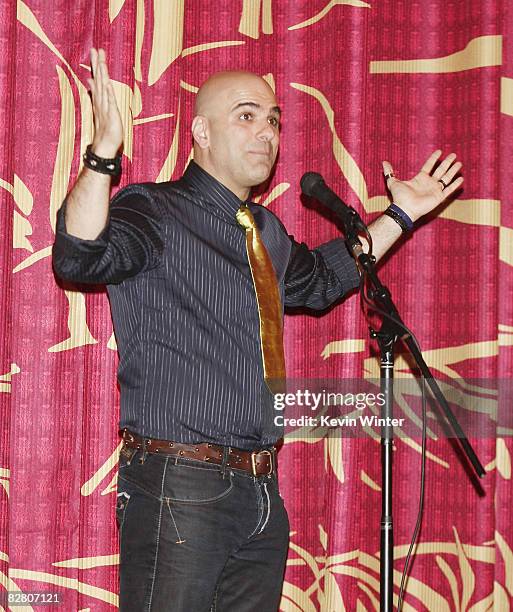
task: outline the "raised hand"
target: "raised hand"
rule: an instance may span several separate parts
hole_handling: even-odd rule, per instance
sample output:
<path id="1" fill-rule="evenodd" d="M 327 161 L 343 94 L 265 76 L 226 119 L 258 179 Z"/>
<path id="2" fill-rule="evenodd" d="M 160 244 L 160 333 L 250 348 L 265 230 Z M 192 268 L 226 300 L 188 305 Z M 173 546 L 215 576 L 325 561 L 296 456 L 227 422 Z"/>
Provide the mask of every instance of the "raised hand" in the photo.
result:
<path id="1" fill-rule="evenodd" d="M 123 141 L 123 127 L 112 84 L 109 78 L 105 50 L 92 48 L 90 53 L 92 73 L 92 78 L 87 79 L 91 90 L 95 131 L 92 146 L 92 152 L 101 157 L 108 158 L 115 157 Z"/>
<path id="2" fill-rule="evenodd" d="M 391 193 L 394 203 L 407 213 L 410 218 L 414 221 L 431 211 L 459 188 L 463 182 L 463 177 L 454 178 L 462 167 L 461 162 L 455 162 L 456 156 L 453 152 L 443 160 L 433 173 L 433 169 L 442 152 L 438 149 L 428 158 L 417 175 L 410 180 L 402 181 L 393 176 L 393 170 L 391 165 L 388 161 L 383 161 L 383 171 L 387 180 L 387 186 Z"/>

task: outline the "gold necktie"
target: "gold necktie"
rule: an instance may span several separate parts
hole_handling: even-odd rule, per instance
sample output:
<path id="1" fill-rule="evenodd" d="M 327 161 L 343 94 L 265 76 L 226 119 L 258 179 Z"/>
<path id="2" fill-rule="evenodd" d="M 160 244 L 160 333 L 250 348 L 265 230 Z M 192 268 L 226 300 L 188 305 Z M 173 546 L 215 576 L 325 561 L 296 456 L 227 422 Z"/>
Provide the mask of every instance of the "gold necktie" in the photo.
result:
<path id="1" fill-rule="evenodd" d="M 259 313 L 261 347 L 265 380 L 272 392 L 282 391 L 285 386 L 285 364 L 283 344 L 283 325 L 282 306 L 278 284 L 274 268 L 250 209 L 245 205 L 241 205 L 236 215 L 237 222 L 246 230 L 246 247 L 256 295 Z"/>

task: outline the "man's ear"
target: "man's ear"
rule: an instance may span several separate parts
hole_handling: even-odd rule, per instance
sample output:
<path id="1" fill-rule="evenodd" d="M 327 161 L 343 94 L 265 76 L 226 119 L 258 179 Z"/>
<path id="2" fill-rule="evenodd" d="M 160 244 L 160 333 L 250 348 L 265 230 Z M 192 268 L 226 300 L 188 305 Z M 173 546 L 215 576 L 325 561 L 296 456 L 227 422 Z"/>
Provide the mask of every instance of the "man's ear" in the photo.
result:
<path id="1" fill-rule="evenodd" d="M 207 148 L 209 143 L 208 132 L 208 121 L 206 117 L 199 115 L 194 117 L 191 128 L 192 134 L 194 141 L 199 147 L 203 149 Z"/>

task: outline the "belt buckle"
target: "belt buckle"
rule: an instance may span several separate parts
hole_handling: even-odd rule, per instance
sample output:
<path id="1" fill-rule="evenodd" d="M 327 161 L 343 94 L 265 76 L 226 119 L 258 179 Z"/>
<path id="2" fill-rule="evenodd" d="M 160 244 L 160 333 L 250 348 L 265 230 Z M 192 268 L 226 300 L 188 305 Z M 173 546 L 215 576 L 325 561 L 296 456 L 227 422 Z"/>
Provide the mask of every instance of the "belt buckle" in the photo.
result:
<path id="1" fill-rule="evenodd" d="M 273 460 L 273 453 L 266 449 L 257 452 L 253 451 L 251 454 L 251 459 L 252 473 L 254 477 L 258 476 L 257 472 L 256 455 L 264 454 L 269 455 L 270 461 L 270 468 L 268 473 L 263 475 L 271 475 L 274 469 Z"/>

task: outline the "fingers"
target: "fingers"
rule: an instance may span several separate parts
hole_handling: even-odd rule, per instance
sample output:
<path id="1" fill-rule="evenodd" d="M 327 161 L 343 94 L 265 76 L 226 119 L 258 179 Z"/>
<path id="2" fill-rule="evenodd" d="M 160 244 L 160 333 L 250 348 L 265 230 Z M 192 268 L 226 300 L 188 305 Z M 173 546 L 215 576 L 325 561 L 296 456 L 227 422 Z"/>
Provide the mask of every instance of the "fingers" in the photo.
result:
<path id="1" fill-rule="evenodd" d="M 393 169 L 391 164 L 387 161 L 383 161 L 382 163 L 383 171 L 387 185 L 387 188 L 390 189 L 390 188 L 393 183 L 393 182 L 397 180 L 393 175 Z"/>
<path id="2" fill-rule="evenodd" d="M 443 189 L 442 195 L 443 199 L 447 198 L 449 196 L 453 193 L 462 185 L 463 181 L 463 177 L 458 177 L 458 178 L 449 184 L 448 185 L 445 189 Z M 444 182 L 446 181 L 443 178 Z"/>
<path id="3" fill-rule="evenodd" d="M 437 180 L 442 191 L 442 199 L 446 198 L 459 188 L 463 182 L 463 178 L 459 177 L 455 180 L 453 180 L 462 167 L 462 163 L 460 162 L 453 163 L 456 158 L 456 154 L 452 153 L 442 161 L 433 174 L 432 177 Z"/>
<path id="4" fill-rule="evenodd" d="M 431 154 L 424 164 L 421 169 L 421 171 L 425 172 L 428 174 L 430 174 L 434 167 L 437 161 L 440 157 L 442 153 L 442 151 L 441 150 L 437 150 L 432 154 Z"/>
<path id="5" fill-rule="evenodd" d="M 93 78 L 96 76 L 98 64 L 98 53 L 96 49 L 95 48 L 91 48 L 90 52 L 91 68 L 91 73 Z"/>
<path id="6" fill-rule="evenodd" d="M 437 179 L 438 179 L 445 175 L 447 171 L 450 167 L 456 158 L 456 154 L 451 153 L 441 162 L 434 172 L 432 176 Z"/>
<path id="7" fill-rule="evenodd" d="M 101 99 L 102 110 L 106 113 L 108 112 L 109 101 L 108 96 L 108 87 L 110 82 L 106 60 L 105 53 L 103 49 L 99 49 L 99 73 L 101 81 L 102 98 Z"/>
<path id="8" fill-rule="evenodd" d="M 87 79 L 91 92 L 93 103 L 93 108 L 96 116 L 100 113 L 108 114 L 109 106 L 115 99 L 114 94 L 107 67 L 105 50 L 101 48 L 99 49 L 92 48 L 90 52 L 92 78 Z"/>
<path id="9" fill-rule="evenodd" d="M 462 166 L 462 162 L 457 162 L 451 166 L 445 174 L 442 174 L 440 178 L 442 178 L 446 184 L 451 181 L 456 175 L 458 173 Z"/>
<path id="10" fill-rule="evenodd" d="M 100 72 L 99 61 L 99 52 L 93 47 L 90 52 L 92 78 L 87 80 L 90 86 L 93 104 L 93 109 L 101 108 L 102 104 L 102 92 Z"/>
<path id="11" fill-rule="evenodd" d="M 116 100 L 113 86 L 111 82 L 109 81 L 107 88 L 107 93 L 109 106 L 111 105 L 116 106 L 117 104 Z"/>
<path id="12" fill-rule="evenodd" d="M 107 64 L 105 50 L 92 48 L 90 52 L 91 66 L 91 77 L 87 79 L 90 88 L 92 100 L 94 124 L 94 133 L 93 144 L 103 157 L 114 157 L 123 142 L 123 125 L 115 97 L 114 86 L 110 79 Z"/>

